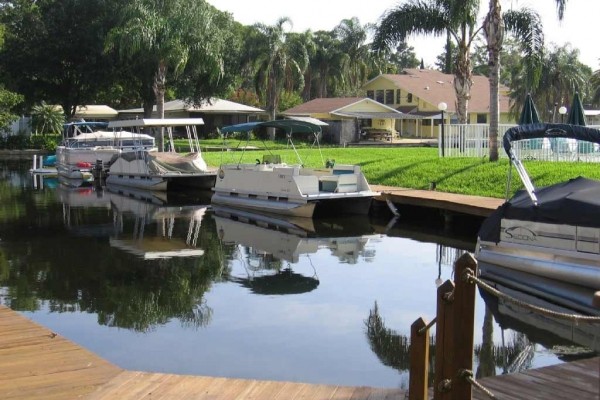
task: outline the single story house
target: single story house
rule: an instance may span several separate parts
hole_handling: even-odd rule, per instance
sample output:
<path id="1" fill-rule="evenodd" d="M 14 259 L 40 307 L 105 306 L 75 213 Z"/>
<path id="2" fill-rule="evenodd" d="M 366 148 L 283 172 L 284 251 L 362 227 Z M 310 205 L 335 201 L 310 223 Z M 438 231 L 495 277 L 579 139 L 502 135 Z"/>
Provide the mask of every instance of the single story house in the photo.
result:
<path id="1" fill-rule="evenodd" d="M 181 100 L 175 100 L 164 102 L 164 110 L 165 118 L 203 118 L 205 126 L 199 127 L 199 133 L 212 133 L 224 126 L 254 121 L 259 119 L 259 117 L 269 115 L 265 110 L 218 98 L 211 98 L 210 100 L 204 101 L 198 105 Z M 143 108 L 134 108 L 136 109 L 119 110 L 119 119 L 128 119 L 143 118 L 144 112 Z M 153 117 L 158 117 L 156 110 L 156 106 L 154 106 L 153 113 Z"/>
<path id="2" fill-rule="evenodd" d="M 397 133 L 394 129 L 396 121 L 406 117 L 403 113 L 369 98 L 353 97 L 345 97 L 341 98 L 317 98 L 284 111 L 280 115 L 287 117 L 313 117 L 328 124 L 323 130 L 323 140 L 333 143 L 340 144 L 355 142 L 365 138 L 365 133 L 378 134 L 382 138 L 391 137 Z"/>
<path id="3" fill-rule="evenodd" d="M 396 121 L 395 129 L 400 132 L 401 136 L 416 137 L 438 137 L 438 126 L 441 121 L 440 111 L 438 106 L 441 102 L 446 103 L 445 117 L 446 123 L 457 123 L 456 114 L 456 96 L 453 84 L 454 76 L 433 70 L 421 69 L 406 69 L 400 74 L 382 74 L 364 84 L 362 88 L 367 97 L 396 110 L 415 117 L 414 119 L 401 119 Z M 468 124 L 489 124 L 489 101 L 490 95 L 488 78 L 484 76 L 473 76 L 473 84 L 471 88 L 471 97 L 468 103 Z M 501 84 L 499 92 L 500 123 L 517 123 L 510 114 L 510 100 L 508 94 L 509 88 Z"/>

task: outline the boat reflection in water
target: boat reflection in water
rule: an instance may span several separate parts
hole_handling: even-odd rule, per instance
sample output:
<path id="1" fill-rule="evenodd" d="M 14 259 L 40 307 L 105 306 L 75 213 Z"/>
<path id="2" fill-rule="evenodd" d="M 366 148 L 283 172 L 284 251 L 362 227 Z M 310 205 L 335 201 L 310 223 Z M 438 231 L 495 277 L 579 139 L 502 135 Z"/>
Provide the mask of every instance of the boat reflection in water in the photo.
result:
<path id="1" fill-rule="evenodd" d="M 345 226 L 343 219 L 334 219 L 284 218 L 252 213 L 219 206 L 213 206 L 218 236 L 224 245 L 235 245 L 235 249 L 232 258 L 241 260 L 246 276 L 236 276 L 234 272 L 229 276 L 229 280 L 240 284 L 257 294 L 272 295 L 295 294 L 310 292 L 318 287 L 320 280 L 309 256 L 323 249 L 327 249 L 342 262 L 355 264 L 360 256 L 373 257 L 365 248 L 367 244 L 375 235 L 367 217 L 351 219 L 352 223 Z M 291 264 L 298 264 L 302 255 L 308 258 L 311 271 L 309 276 L 293 271 Z"/>
<path id="2" fill-rule="evenodd" d="M 199 248 L 198 237 L 202 220 L 208 208 L 208 205 L 180 205 L 167 202 L 167 194 L 140 190 L 141 191 L 109 188 L 111 205 L 115 213 L 115 233 L 110 239 L 110 245 L 147 260 L 153 259 L 177 257 L 192 257 L 204 255 L 204 250 Z M 183 225 L 188 228 L 186 237 L 172 235 L 176 224 Z M 156 224 L 156 231 L 147 231 L 147 227 L 151 223 Z M 123 218 L 128 215 L 133 218 Z"/>
<path id="3" fill-rule="evenodd" d="M 582 315 L 582 311 L 585 315 L 600 316 L 600 310 L 589 309 L 587 313 L 580 308 L 565 307 L 565 299 L 560 300 L 561 305 L 536 296 L 535 289 L 529 291 L 524 281 L 520 289 L 513 285 L 506 285 L 493 280 L 483 278 L 484 281 L 498 290 L 517 300 L 518 302 L 509 301 L 492 295 L 481 289 L 480 294 L 502 330 L 510 329 L 524 334 L 531 343 L 540 344 L 563 359 L 588 357 L 600 352 L 600 323 L 581 320 L 577 321 L 551 314 L 551 312 L 562 313 L 568 315 Z M 535 305 L 549 311 L 535 311 L 518 303 Z M 580 288 L 579 295 L 583 295 L 585 288 Z M 556 282 L 556 287 L 562 286 L 560 282 Z"/>

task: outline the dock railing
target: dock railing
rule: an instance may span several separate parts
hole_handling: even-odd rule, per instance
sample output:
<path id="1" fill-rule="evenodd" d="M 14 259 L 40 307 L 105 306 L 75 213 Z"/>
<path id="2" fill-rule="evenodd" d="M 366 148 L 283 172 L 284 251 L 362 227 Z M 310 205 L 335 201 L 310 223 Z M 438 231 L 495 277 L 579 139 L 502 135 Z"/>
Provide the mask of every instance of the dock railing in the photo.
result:
<path id="1" fill-rule="evenodd" d="M 411 326 L 409 386 L 409 400 L 429 400 L 429 368 L 430 330 L 435 324 L 436 330 L 435 363 L 432 388 L 434 400 L 472 400 L 472 388 L 475 387 L 494 400 L 496 396 L 475 380 L 473 370 L 474 326 L 476 291 L 477 287 L 496 297 L 519 305 L 530 311 L 552 317 L 569 320 L 576 324 L 580 322 L 600 323 L 600 316 L 579 315 L 555 311 L 524 302 L 499 291 L 478 278 L 478 264 L 471 253 L 465 253 L 454 263 L 454 275 L 455 281 L 447 280 L 438 287 L 436 316 L 430 323 L 419 317 Z M 593 300 L 594 306 L 600 308 L 600 291 L 595 293 Z"/>

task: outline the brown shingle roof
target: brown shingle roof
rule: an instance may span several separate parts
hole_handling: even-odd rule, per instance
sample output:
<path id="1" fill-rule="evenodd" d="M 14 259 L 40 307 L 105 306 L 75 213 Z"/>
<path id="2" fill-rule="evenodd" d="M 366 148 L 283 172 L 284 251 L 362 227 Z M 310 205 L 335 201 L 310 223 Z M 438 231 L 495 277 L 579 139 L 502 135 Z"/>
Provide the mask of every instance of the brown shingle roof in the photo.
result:
<path id="1" fill-rule="evenodd" d="M 367 85 L 377 79 L 386 79 L 393 83 L 395 87 L 409 92 L 423 100 L 435 106 L 441 102 L 447 102 L 449 112 L 456 112 L 456 97 L 453 84 L 454 76 L 433 70 L 405 69 L 402 74 L 383 74 L 368 82 Z M 489 113 L 489 81 L 487 77 L 483 76 L 473 76 L 473 84 L 471 88 L 471 98 L 468 105 L 468 111 L 478 113 Z M 509 112 L 509 97 L 502 92 L 507 93 L 509 89 L 501 84 L 499 99 L 499 106 L 500 112 Z"/>
<path id="2" fill-rule="evenodd" d="M 360 97 L 344 97 L 342 98 L 317 98 L 284 111 L 282 114 L 289 115 L 307 115 L 319 113 L 329 113 L 365 99 Z"/>

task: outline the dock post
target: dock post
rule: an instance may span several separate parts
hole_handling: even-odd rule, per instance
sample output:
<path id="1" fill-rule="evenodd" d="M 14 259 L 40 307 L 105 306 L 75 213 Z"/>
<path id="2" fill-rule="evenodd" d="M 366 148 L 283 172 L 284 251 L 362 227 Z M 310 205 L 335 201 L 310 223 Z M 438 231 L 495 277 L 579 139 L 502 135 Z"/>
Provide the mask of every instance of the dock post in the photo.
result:
<path id="1" fill-rule="evenodd" d="M 426 400 L 428 396 L 429 355 L 429 331 L 427 328 L 427 324 L 422 318 L 418 318 L 411 326 L 410 355 L 409 390 L 409 400 Z"/>
<path id="2" fill-rule="evenodd" d="M 452 360 L 454 356 L 454 338 L 452 334 L 454 330 L 454 307 L 452 298 L 455 286 L 452 281 L 447 280 L 437 290 L 436 334 L 436 358 L 435 362 L 433 396 L 434 400 L 449 400 L 451 394 L 452 382 L 455 374 L 451 368 Z"/>
<path id="3" fill-rule="evenodd" d="M 476 285 L 468 280 L 467 272 L 470 272 L 473 276 L 477 276 L 477 262 L 470 253 L 465 253 L 455 262 L 455 274 L 454 274 L 456 285 L 454 293 L 454 318 L 456 322 L 453 327 L 453 332 L 449 332 L 453 340 L 455 350 L 452 358 L 450 362 L 453 373 L 452 379 L 453 383 L 451 392 L 453 400 L 464 400 L 472 398 L 472 388 L 471 384 L 465 377 L 466 374 L 472 374 L 473 364 L 474 327 L 475 307 L 475 293 Z"/>

